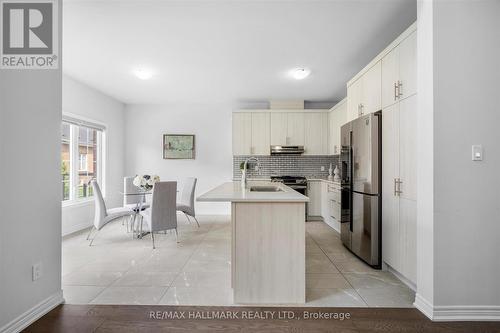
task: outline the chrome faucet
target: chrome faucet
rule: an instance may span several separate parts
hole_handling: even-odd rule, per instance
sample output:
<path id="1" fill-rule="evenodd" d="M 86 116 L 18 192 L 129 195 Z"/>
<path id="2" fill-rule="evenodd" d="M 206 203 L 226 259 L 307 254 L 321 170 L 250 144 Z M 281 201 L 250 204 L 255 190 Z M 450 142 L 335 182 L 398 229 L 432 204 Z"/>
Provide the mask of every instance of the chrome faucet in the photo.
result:
<path id="1" fill-rule="evenodd" d="M 246 188 L 247 184 L 247 178 L 246 174 L 248 162 L 252 160 L 256 161 L 259 174 L 260 176 L 261 174 L 261 165 L 259 159 L 258 159 L 255 157 L 250 157 L 245 160 L 243 170 L 242 169 L 242 174 L 241 183 L 243 188 Z"/>

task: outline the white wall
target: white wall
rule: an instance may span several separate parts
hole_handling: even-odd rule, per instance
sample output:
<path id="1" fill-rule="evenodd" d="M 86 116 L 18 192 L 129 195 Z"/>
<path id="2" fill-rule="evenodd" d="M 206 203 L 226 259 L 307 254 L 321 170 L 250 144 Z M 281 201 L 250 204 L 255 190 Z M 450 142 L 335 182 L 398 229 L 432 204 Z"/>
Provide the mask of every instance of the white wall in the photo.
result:
<path id="1" fill-rule="evenodd" d="M 434 230 L 433 226 L 434 210 L 434 159 L 433 136 L 434 126 L 433 121 L 434 117 L 433 98 L 433 1 L 419 0 L 417 8 L 417 51 L 418 85 L 417 139 L 417 161 L 425 161 L 425 163 L 419 163 L 417 170 L 417 194 L 417 284 L 416 305 L 431 317 L 434 292 L 433 288 L 434 270 Z"/>
<path id="2" fill-rule="evenodd" d="M 60 158 L 61 88 L 62 83 L 61 70 L 0 70 L 0 173 L 2 177 L 0 199 L 0 331 L 15 329 L 18 320 L 27 319 L 22 315 L 33 309 L 40 310 L 45 306 L 37 307 L 42 301 L 47 306 L 56 304 L 62 300 L 61 287 L 61 215 Z M 41 261 L 43 275 L 38 281 L 32 282 L 32 265 Z M 61 18 L 59 9 L 59 23 Z"/>
<path id="3" fill-rule="evenodd" d="M 185 104 L 173 105 L 134 105 L 126 106 L 126 119 L 125 123 L 126 133 L 126 174 L 132 176 L 136 174 L 158 174 L 162 180 L 175 180 L 180 182 L 178 186 L 181 190 L 183 178 L 193 176 L 198 178 L 197 196 L 224 182 L 230 181 L 232 177 L 231 124 L 231 105 L 213 104 L 208 105 L 196 104 L 189 105 Z M 195 134 L 196 156 L 195 160 L 165 160 L 162 156 L 162 134 Z M 230 214 L 230 206 L 224 203 L 196 203 L 197 214 Z"/>
<path id="4" fill-rule="evenodd" d="M 124 164 L 124 104 L 66 75 L 63 75 L 63 113 L 68 113 L 82 117 L 91 121 L 95 121 L 106 125 L 105 140 L 105 159 L 104 161 L 105 171 L 103 188 L 107 206 L 110 208 L 121 206 L 123 198 L 120 192 L 123 188 Z M 94 205 L 92 201 L 62 208 L 62 231 L 64 235 L 80 230 L 92 225 L 94 213 Z"/>
<path id="5" fill-rule="evenodd" d="M 432 30 L 432 61 L 426 65 L 431 66 L 433 86 L 430 105 L 428 100 L 419 102 L 419 113 L 424 107 L 423 123 L 433 124 L 433 128 L 419 129 L 419 134 L 433 133 L 433 158 L 424 162 L 433 164 L 434 170 L 433 185 L 434 190 L 432 215 L 424 210 L 425 216 L 419 216 L 420 228 L 432 228 L 426 235 L 433 234 L 433 252 L 428 258 L 419 256 L 419 269 L 425 260 L 433 260 L 433 270 L 419 273 L 419 284 L 423 274 L 432 274 L 424 279 L 425 283 L 434 285 L 425 292 L 433 297 L 427 300 L 431 307 L 430 315 L 437 319 L 500 319 L 500 243 L 498 239 L 500 232 L 500 201 L 498 193 L 500 186 L 500 136 L 498 128 L 500 121 L 500 100 L 499 89 L 500 67 L 500 22 L 497 17 L 500 12 L 500 2 L 496 0 L 475 1 L 433 1 L 425 6 L 433 6 L 428 11 L 418 12 L 427 15 L 425 27 Z M 482 144 L 484 148 L 484 162 L 471 161 L 471 148 L 472 144 Z M 427 72 L 428 68 L 419 68 L 419 76 L 423 69 Z M 419 249 L 420 254 L 425 253 L 426 249 Z M 419 21 L 419 35 L 421 26 Z"/>
<path id="6" fill-rule="evenodd" d="M 435 305 L 497 305 L 500 320 L 500 197 L 498 193 L 500 186 L 500 133 L 498 127 L 500 123 L 500 63 L 500 0 L 481 1 L 436 1 L 434 8 L 434 130 L 435 228 Z M 482 144 L 485 150 L 485 157 L 483 162 L 471 162 L 471 148 L 472 144 Z"/>

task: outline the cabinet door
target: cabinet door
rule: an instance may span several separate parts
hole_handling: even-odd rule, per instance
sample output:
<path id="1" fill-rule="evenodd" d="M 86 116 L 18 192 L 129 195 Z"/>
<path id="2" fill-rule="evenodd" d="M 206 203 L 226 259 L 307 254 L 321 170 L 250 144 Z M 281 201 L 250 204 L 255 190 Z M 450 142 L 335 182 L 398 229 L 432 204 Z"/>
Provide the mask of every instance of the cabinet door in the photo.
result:
<path id="1" fill-rule="evenodd" d="M 308 203 L 308 215 L 313 216 L 321 216 L 321 181 L 311 181 L 309 182 L 308 183 L 308 196 L 310 200 Z"/>
<path id="2" fill-rule="evenodd" d="M 328 188 L 328 184 L 326 182 L 322 182 L 320 183 L 321 189 L 321 215 L 323 218 L 324 222 L 329 222 L 330 218 L 330 204 Z"/>
<path id="3" fill-rule="evenodd" d="M 270 113 L 252 113 L 251 117 L 252 127 L 251 125 L 252 132 L 252 136 L 251 155 L 270 155 Z"/>
<path id="4" fill-rule="evenodd" d="M 400 100 L 411 96 L 417 92 L 417 76 L 416 69 L 417 65 L 416 63 L 417 41 L 417 32 L 415 31 L 402 42 L 399 46 L 399 79 L 401 83 L 400 90 Z"/>
<path id="5" fill-rule="evenodd" d="M 346 122 L 347 124 L 347 102 L 344 102 L 337 110 L 336 125 L 337 129 L 335 141 L 335 154 L 340 154 L 341 146 L 341 128 Z"/>
<path id="6" fill-rule="evenodd" d="M 348 107 L 347 114 L 347 121 L 355 120 L 359 115 L 360 109 L 361 99 L 363 88 L 363 77 L 359 77 L 352 85 L 347 88 Z"/>
<path id="7" fill-rule="evenodd" d="M 400 206 L 400 233 L 401 263 L 400 272 L 407 278 L 414 283 L 416 283 L 417 252 L 416 249 L 416 233 L 417 201 L 401 198 L 399 199 Z"/>
<path id="8" fill-rule="evenodd" d="M 382 59 L 381 63 L 382 87 L 381 93 L 382 97 L 382 107 L 384 108 L 393 104 L 398 101 L 396 90 L 397 81 L 399 80 L 399 49 L 400 48 L 396 47 Z"/>
<path id="9" fill-rule="evenodd" d="M 313 113 L 306 113 L 304 116 L 304 121 L 305 141 L 304 145 L 305 151 L 305 155 L 327 155 L 328 131 L 328 124 L 327 120 L 328 114 L 326 113 L 321 113 L 315 112 Z"/>
<path id="10" fill-rule="evenodd" d="M 304 122 L 304 113 L 300 112 L 291 112 L 287 114 L 287 136 L 286 141 L 287 139 L 286 145 L 295 145 L 304 146 L 304 130 L 305 129 Z"/>
<path id="11" fill-rule="evenodd" d="M 252 120 L 251 113 L 233 113 L 232 124 L 232 134 L 233 155 L 251 155 L 251 144 L 252 132 L 251 127 Z"/>
<path id="12" fill-rule="evenodd" d="M 336 154 L 335 151 L 335 147 L 336 143 L 335 141 L 337 128 L 336 127 L 336 123 L 337 113 L 335 110 L 328 113 L 328 155 L 332 155 Z"/>
<path id="13" fill-rule="evenodd" d="M 270 119 L 271 123 L 270 140 L 270 145 L 287 145 L 287 113 L 283 112 L 271 112 Z"/>
<path id="14" fill-rule="evenodd" d="M 416 130 L 417 118 L 417 94 L 403 100 L 399 104 L 399 124 L 400 132 L 399 137 L 400 144 L 399 173 L 401 181 L 400 188 L 401 192 L 400 197 L 412 200 L 417 200 L 417 160 L 416 156 L 417 152 L 417 134 Z"/>
<path id="15" fill-rule="evenodd" d="M 400 270 L 400 241 L 399 218 L 399 198 L 395 195 L 394 190 L 395 178 L 398 178 L 399 172 L 399 104 L 396 103 L 382 110 L 382 126 L 383 130 L 382 135 L 382 234 L 383 244 L 382 248 L 383 260 L 396 270 Z"/>
<path id="16" fill-rule="evenodd" d="M 363 115 L 382 110 L 381 103 L 381 62 L 379 61 L 368 70 L 363 76 L 363 83 L 361 103 L 361 114 Z"/>

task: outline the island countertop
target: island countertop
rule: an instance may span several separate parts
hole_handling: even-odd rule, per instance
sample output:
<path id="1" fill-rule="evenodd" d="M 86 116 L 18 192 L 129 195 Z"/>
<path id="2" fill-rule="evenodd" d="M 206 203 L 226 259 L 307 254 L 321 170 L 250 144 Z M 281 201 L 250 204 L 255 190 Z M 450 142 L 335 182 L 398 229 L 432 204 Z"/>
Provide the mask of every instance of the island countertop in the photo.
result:
<path id="1" fill-rule="evenodd" d="M 301 194 L 289 187 L 281 183 L 266 181 L 253 181 L 249 180 L 247 184 L 247 188 L 242 189 L 239 181 L 227 182 L 205 193 L 197 198 L 197 201 L 204 202 L 308 202 L 309 198 Z M 272 192 L 254 192 L 249 189 L 253 186 L 274 186 L 279 187 L 282 191 Z"/>

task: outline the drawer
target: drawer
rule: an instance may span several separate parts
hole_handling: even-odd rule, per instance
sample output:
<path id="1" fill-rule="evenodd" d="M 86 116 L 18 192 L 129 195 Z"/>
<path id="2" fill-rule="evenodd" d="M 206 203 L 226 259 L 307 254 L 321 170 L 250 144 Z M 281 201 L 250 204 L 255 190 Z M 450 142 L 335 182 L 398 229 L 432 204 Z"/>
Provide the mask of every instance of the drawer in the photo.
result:
<path id="1" fill-rule="evenodd" d="M 337 201 L 330 200 L 330 213 L 331 217 L 332 217 L 338 221 L 340 221 L 341 208 L 340 203 L 335 202 Z"/>

